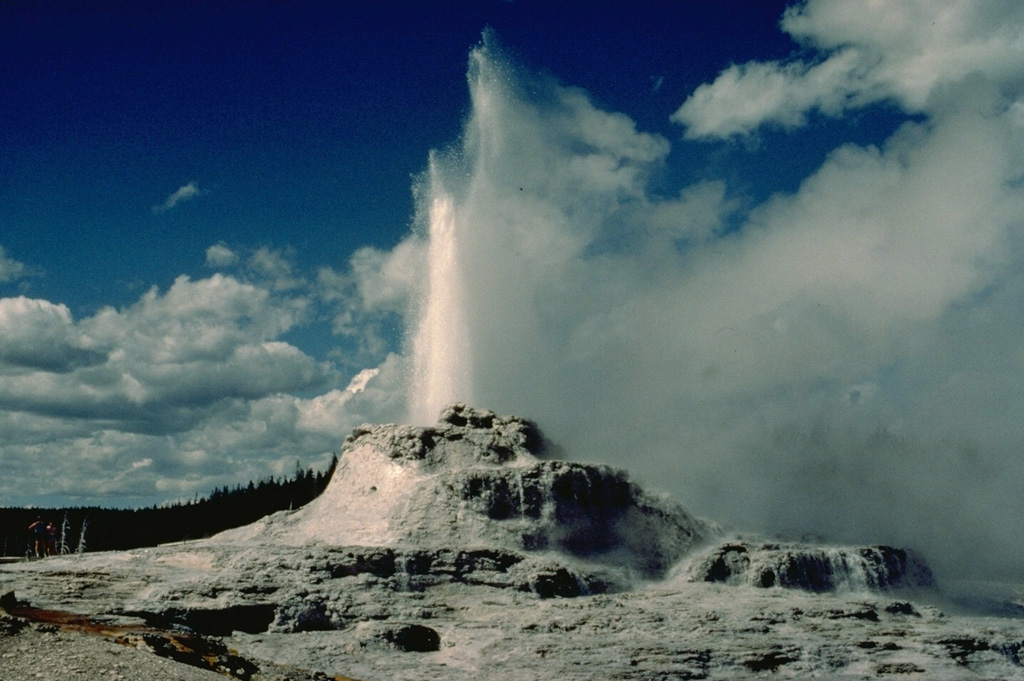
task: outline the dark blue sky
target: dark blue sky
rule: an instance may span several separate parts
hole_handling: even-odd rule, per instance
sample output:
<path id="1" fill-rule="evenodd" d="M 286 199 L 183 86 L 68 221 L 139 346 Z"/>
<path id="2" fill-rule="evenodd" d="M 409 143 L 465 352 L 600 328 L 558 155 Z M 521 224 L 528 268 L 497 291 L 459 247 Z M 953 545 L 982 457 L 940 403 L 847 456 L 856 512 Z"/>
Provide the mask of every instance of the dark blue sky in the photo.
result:
<path id="1" fill-rule="evenodd" d="M 392 246 L 408 230 L 412 212 L 411 179 L 425 168 L 428 151 L 455 143 L 468 108 L 465 75 L 467 53 L 489 25 L 520 64 L 589 91 L 598 105 L 630 115 L 642 130 L 679 138 L 680 130 L 667 119 L 692 89 L 728 65 L 757 57 L 785 57 L 797 46 L 776 28 L 784 2 L 728 2 L 562 3 L 485 0 L 404 5 L 312 2 L 134 3 L 41 3 L 15 0 L 0 4 L 0 136 L 0 234 L 7 254 L 44 275 L 21 281 L 31 294 L 69 305 L 77 316 L 107 305 L 124 306 L 153 284 L 165 289 L 179 273 L 202 274 L 205 248 L 220 241 L 233 248 L 291 247 L 299 264 L 339 266 L 361 245 Z M 668 194 L 700 176 L 759 173 L 727 170 L 729 149 L 708 157 L 704 144 L 678 144 L 662 182 Z M 796 171 L 740 178 L 755 193 L 774 189 L 818 162 L 828 147 L 811 144 L 807 160 L 789 158 Z M 150 209 L 188 182 L 196 183 L 201 195 L 169 212 L 155 213 Z"/>

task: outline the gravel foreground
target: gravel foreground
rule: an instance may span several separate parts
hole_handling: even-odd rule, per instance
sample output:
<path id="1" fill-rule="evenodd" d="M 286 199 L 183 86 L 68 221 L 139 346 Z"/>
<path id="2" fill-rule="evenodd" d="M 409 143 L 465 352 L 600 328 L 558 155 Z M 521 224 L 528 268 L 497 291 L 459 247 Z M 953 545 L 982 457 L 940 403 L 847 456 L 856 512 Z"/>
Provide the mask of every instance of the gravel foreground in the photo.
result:
<path id="1" fill-rule="evenodd" d="M 89 681 L 103 679 L 114 681 L 204 681 L 223 680 L 223 676 L 215 672 L 200 669 L 159 657 L 151 653 L 89 634 L 42 630 L 36 626 L 29 626 L 21 632 L 0 636 L 0 681 L 23 681 L 42 678 L 48 681 Z"/>
<path id="2" fill-rule="evenodd" d="M 36 679 L 51 681 L 209 681 L 233 678 L 247 681 L 354 681 L 346 677 L 330 676 L 261 662 L 257 665 L 227 649 L 219 639 L 133 626 L 105 624 L 67 613 L 38 610 L 14 602 L 12 593 L 2 596 L 6 607 L 0 607 L 0 681 L 30 681 Z"/>

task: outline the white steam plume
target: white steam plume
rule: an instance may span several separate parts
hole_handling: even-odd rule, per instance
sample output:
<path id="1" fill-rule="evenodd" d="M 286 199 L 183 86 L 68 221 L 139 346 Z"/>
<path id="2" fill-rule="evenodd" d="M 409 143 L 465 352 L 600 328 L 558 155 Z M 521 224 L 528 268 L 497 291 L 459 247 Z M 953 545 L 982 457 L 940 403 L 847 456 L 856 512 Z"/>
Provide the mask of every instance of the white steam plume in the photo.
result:
<path id="1" fill-rule="evenodd" d="M 941 569 L 1024 565 L 1024 544 L 1016 541 L 1016 520 L 1024 516 L 1024 422 L 1018 416 L 1024 406 L 1023 302 L 1024 129 L 1018 113 L 1024 92 L 1005 93 L 1017 80 L 1008 77 L 992 88 L 976 73 L 962 79 L 950 69 L 936 108 L 923 120 L 909 122 L 881 147 L 841 146 L 796 191 L 736 216 L 729 189 L 714 181 L 684 188 L 675 199 L 654 198 L 647 187 L 670 150 L 666 139 L 637 131 L 630 118 L 598 109 L 583 91 L 516 72 L 487 36 L 470 58 L 471 115 L 458 153 L 434 158 L 422 209 L 452 230 L 452 243 L 430 246 L 451 256 L 447 297 L 428 294 L 411 347 L 419 377 L 435 375 L 448 386 L 410 393 L 415 420 L 432 421 L 440 401 L 465 398 L 482 407 L 532 417 L 574 458 L 612 462 L 681 497 L 694 511 L 736 524 L 823 534 L 835 539 L 897 542 L 922 548 Z M 731 215 L 741 226 L 726 233 L 722 220 Z M 431 273 L 429 291 L 443 290 Z"/>

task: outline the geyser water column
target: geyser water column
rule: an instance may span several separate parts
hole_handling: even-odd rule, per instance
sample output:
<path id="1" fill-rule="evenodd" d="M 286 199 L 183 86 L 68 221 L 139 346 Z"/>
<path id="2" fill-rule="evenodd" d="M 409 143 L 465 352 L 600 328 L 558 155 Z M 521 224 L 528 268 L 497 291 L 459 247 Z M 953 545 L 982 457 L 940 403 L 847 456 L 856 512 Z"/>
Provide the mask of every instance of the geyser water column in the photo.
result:
<path id="1" fill-rule="evenodd" d="M 555 436 L 578 429 L 579 400 L 593 398 L 592 384 L 610 380 L 608 363 L 579 347 L 578 336 L 594 337 L 590 331 L 607 314 L 612 295 L 607 289 L 612 270 L 585 255 L 621 202 L 638 196 L 634 186 L 646 173 L 647 166 L 668 151 L 665 141 L 638 133 L 630 120 L 598 111 L 583 94 L 547 78 L 531 77 L 506 58 L 490 32 L 485 32 L 482 43 L 471 51 L 467 76 L 472 109 L 458 147 L 431 155 L 429 171 L 417 187 L 417 223 L 429 238 L 420 294 L 406 350 L 411 356 L 412 378 L 407 402 L 412 423 L 432 425 L 443 407 L 457 400 L 501 412 L 543 416 Z"/>
<path id="2" fill-rule="evenodd" d="M 471 382 L 471 362 L 464 296 L 460 263 L 454 200 L 443 187 L 436 158 L 432 156 L 430 166 L 428 200 L 428 240 L 426 281 L 417 329 L 412 341 L 413 377 L 410 399 L 410 417 L 413 423 L 432 424 L 444 406 L 459 401 L 472 403 Z"/>
<path id="3" fill-rule="evenodd" d="M 467 124 L 459 153 L 431 154 L 425 186 L 418 196 L 417 212 L 420 220 L 426 218 L 428 243 L 424 285 L 419 296 L 415 330 L 410 346 L 413 374 L 408 401 L 410 422 L 423 425 L 432 425 L 443 408 L 456 402 L 476 404 L 473 333 L 469 325 L 473 321 L 480 324 L 479 311 L 472 311 L 469 290 L 478 298 L 491 298 L 485 290 L 498 279 L 502 249 L 490 248 L 501 238 L 494 233 L 495 224 L 491 218 L 494 201 L 489 198 L 483 201 L 485 208 L 480 210 L 481 184 L 489 196 L 493 181 L 487 170 L 487 150 L 496 147 L 493 137 L 501 138 L 499 115 L 488 103 L 492 98 L 497 71 L 501 69 L 493 50 L 493 37 L 485 33 L 483 43 L 471 52 L 468 77 L 473 113 Z"/>

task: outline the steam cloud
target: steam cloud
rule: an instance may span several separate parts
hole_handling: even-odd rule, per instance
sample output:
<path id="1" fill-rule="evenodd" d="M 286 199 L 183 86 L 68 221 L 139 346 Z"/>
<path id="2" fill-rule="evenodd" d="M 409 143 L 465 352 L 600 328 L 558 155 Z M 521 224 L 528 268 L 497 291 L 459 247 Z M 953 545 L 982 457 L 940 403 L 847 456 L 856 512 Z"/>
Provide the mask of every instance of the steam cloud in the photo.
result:
<path id="1" fill-rule="evenodd" d="M 426 230 L 432 201 L 451 200 L 466 339 L 456 368 L 471 378 L 446 397 L 535 418 L 571 458 L 611 462 L 678 496 L 695 511 L 738 526 L 821 534 L 835 540 L 900 542 L 923 550 L 940 571 L 1014 569 L 1024 564 L 1024 543 L 1017 540 L 1024 509 L 1022 390 L 1024 307 L 1021 249 L 1024 143 L 1024 24 L 1018 4 L 953 4 L 960 15 L 927 40 L 910 15 L 934 12 L 934 3 L 884 6 L 885 18 L 850 3 L 809 2 L 787 13 L 783 27 L 823 55 L 815 64 L 753 64 L 729 68 L 718 80 L 697 90 L 674 117 L 691 137 L 730 137 L 773 122 L 798 127 L 812 109 L 836 115 L 883 100 L 916 115 L 880 146 L 840 145 L 799 189 L 740 213 L 733 190 L 717 180 L 686 187 L 673 199 L 653 197 L 649 182 L 671 149 L 667 139 L 638 131 L 628 116 L 599 109 L 584 91 L 521 73 L 503 57 L 490 34 L 472 53 L 468 75 L 473 107 L 459 150 L 436 157 L 421 189 L 421 230 L 381 260 L 381 273 L 398 260 L 427 268 Z M 762 92 L 768 71 L 805 96 L 752 111 L 740 125 L 726 102 Z M 900 21 L 910 34 L 874 33 L 868 18 Z M 847 11 L 866 17 L 846 34 L 836 34 Z M 977 57 L 993 30 L 1004 47 Z M 429 317 L 429 296 L 420 293 L 420 317 Z M 413 417 L 426 421 L 432 406 L 419 405 Z M 910 78 L 910 69 L 933 68 L 926 78 Z"/>

